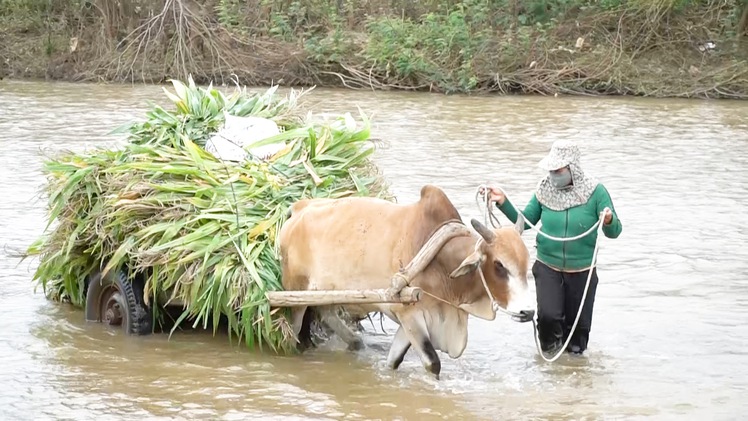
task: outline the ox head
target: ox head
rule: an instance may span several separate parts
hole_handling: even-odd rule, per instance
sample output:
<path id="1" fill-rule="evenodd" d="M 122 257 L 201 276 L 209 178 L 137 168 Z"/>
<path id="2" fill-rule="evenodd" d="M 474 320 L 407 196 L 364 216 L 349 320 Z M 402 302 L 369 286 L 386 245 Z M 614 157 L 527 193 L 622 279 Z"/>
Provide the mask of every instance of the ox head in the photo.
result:
<path id="1" fill-rule="evenodd" d="M 529 252 L 521 237 L 524 227 L 524 220 L 520 214 L 515 226 L 505 226 L 494 230 L 490 229 L 475 219 L 471 220 L 472 225 L 483 241 L 479 240 L 473 252 L 463 260 L 461 264 L 451 273 L 450 277 L 455 278 L 472 273 L 476 274 L 478 285 L 490 302 L 477 269 L 481 269 L 493 297 L 501 307 L 524 316 L 514 319 L 522 322 L 531 320 L 534 313 L 534 301 L 530 295 L 527 280 L 527 276 L 529 268 Z M 484 304 L 481 309 L 473 308 L 470 312 L 480 317 L 485 314 L 489 320 L 496 316 L 492 308 L 488 315 L 485 306 L 485 301 L 481 300 Z"/>

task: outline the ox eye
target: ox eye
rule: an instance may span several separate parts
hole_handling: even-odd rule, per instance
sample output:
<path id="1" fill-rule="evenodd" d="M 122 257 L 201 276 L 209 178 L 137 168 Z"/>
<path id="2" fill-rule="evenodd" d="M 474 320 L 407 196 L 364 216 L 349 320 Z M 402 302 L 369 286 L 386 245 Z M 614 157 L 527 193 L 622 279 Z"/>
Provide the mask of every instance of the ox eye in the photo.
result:
<path id="1" fill-rule="evenodd" d="M 494 264 L 496 272 L 501 276 L 506 276 L 508 272 L 506 268 L 504 266 L 500 261 L 496 260 L 495 262 L 494 260 Z"/>

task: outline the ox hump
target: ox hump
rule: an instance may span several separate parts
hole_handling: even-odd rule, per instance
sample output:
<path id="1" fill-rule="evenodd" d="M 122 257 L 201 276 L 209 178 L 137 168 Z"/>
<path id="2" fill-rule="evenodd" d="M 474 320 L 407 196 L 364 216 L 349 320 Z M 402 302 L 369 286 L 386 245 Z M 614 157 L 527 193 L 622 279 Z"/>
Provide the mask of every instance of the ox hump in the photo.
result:
<path id="1" fill-rule="evenodd" d="M 422 187 L 420 193 L 420 200 L 428 202 L 436 200 L 445 200 L 443 199 L 449 200 L 443 190 L 437 186 L 431 184 L 427 184 Z"/>
<path id="2" fill-rule="evenodd" d="M 419 204 L 423 212 L 435 222 L 442 222 L 451 219 L 462 220 L 456 208 L 443 190 L 435 185 L 427 184 L 421 188 Z"/>

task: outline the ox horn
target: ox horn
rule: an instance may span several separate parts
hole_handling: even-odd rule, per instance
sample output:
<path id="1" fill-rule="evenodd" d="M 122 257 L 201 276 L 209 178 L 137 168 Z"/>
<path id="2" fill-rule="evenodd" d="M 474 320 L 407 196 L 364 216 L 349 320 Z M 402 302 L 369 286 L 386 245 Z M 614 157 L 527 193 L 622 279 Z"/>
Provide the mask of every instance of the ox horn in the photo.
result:
<path id="1" fill-rule="evenodd" d="M 479 221 L 474 218 L 470 220 L 473 227 L 483 238 L 488 244 L 492 244 L 496 238 L 496 234 L 489 229 Z"/>

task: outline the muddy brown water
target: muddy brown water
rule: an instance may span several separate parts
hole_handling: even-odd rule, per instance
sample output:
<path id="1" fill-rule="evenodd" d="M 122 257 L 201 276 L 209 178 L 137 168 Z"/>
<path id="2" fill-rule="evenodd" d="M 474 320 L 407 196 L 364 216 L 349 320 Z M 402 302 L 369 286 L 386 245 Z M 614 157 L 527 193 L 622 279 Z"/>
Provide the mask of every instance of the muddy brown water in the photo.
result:
<path id="1" fill-rule="evenodd" d="M 562 358 L 551 364 L 537 358 L 530 324 L 518 324 L 500 315 L 492 322 L 470 318 L 468 348 L 457 361 L 444 355 L 441 381 L 428 377 L 412 350 L 395 373 L 384 366 L 388 344 L 395 330 L 393 323 L 367 325 L 366 350 L 350 354 L 338 340 L 300 357 L 277 357 L 231 345 L 225 336 L 197 332 L 131 337 L 101 325 L 84 323 L 83 312 L 47 301 L 30 281 L 36 260 L 20 263 L 8 253 L 25 248 L 44 228 L 45 205 L 36 195 L 42 182 L 41 152 L 81 148 L 112 141 L 105 133 L 118 124 L 143 117 L 147 99 L 163 100 L 160 86 L 102 86 L 59 83 L 0 81 L 0 243 L 5 249 L 0 256 L 0 418 L 8 420 L 73 419 L 337 419 L 742 419 L 748 407 L 748 232 L 743 221 L 748 201 L 748 107 L 745 102 L 666 100 L 623 98 L 464 97 L 423 94 L 315 89 L 316 112 L 355 112 L 357 105 L 374 118 L 373 136 L 389 143 L 374 156 L 401 203 L 416 200 L 421 186 L 431 182 L 444 188 L 465 219 L 481 216 L 474 202 L 475 186 L 488 180 L 504 187 L 517 202 L 524 204 L 542 173 L 536 166 L 554 139 L 572 137 L 582 146 L 584 168 L 605 181 L 624 226 L 620 239 L 602 241 L 599 259 L 600 278 L 589 353 L 585 359 Z M 533 232 L 523 234 L 533 256 Z"/>

